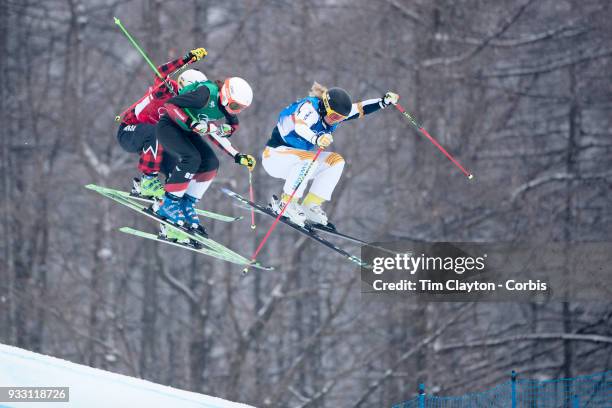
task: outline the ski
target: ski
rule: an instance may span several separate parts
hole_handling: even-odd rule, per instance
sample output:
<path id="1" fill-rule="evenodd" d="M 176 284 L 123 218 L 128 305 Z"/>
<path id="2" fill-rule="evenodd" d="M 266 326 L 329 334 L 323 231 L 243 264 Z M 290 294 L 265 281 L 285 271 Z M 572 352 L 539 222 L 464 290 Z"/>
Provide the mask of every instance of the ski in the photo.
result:
<path id="1" fill-rule="evenodd" d="M 216 213 L 204 210 L 196 209 L 197 214 L 208 218 L 213 219 L 224 222 L 234 222 L 243 219 L 243 216 L 234 217 Z M 140 194 L 134 191 L 128 192 L 104 187 L 106 191 L 111 191 L 117 194 L 127 198 L 136 200 L 148 203 L 153 204 L 154 200 L 153 198 L 141 196 Z"/>
<path id="2" fill-rule="evenodd" d="M 307 224 L 308 228 L 320 231 L 333 236 L 347 240 L 360 245 L 370 245 L 367 242 L 352 236 L 337 231 L 335 227 L 331 227 L 319 224 Z"/>
<path id="3" fill-rule="evenodd" d="M 249 264 L 253 266 L 257 265 L 262 266 L 258 263 L 253 263 L 248 259 L 219 243 L 209 238 L 184 227 L 178 226 L 169 221 L 158 216 L 153 210 L 117 193 L 110 189 L 93 184 L 85 185 L 85 187 L 96 192 L 148 217 L 175 229 L 180 231 L 188 236 L 193 240 L 199 242 L 214 251 L 223 255 L 229 256 L 244 264 Z"/>
<path id="4" fill-rule="evenodd" d="M 320 243 L 361 267 L 370 269 L 373 267 L 358 257 L 349 253 L 331 242 L 319 236 L 315 230 L 307 227 L 302 227 L 292 222 L 285 217 L 281 217 L 279 221 L 280 221 L 303 234 Z M 225 188 L 221 188 L 222 192 L 245 205 L 247 205 L 255 209 L 259 212 L 267 215 L 276 218 L 277 214 L 267 207 L 254 203 L 234 192 Z"/>
<path id="5" fill-rule="evenodd" d="M 259 263 L 253 264 L 248 263 L 246 264 L 231 257 L 209 249 L 203 248 L 197 248 L 188 244 L 169 240 L 163 237 L 128 227 L 121 227 L 118 231 L 128 234 L 160 242 L 181 248 L 187 249 L 197 253 L 216 258 L 225 261 L 240 265 L 251 265 L 252 267 L 264 270 L 273 270 L 273 267 L 267 267 L 260 264 Z"/>
<path id="6" fill-rule="evenodd" d="M 335 227 L 326 226 L 319 224 L 309 224 L 307 221 L 305 228 L 311 231 L 313 230 L 317 230 L 332 236 L 343 239 L 356 244 L 364 246 L 368 246 L 391 254 L 397 254 L 394 251 L 372 244 L 360 239 L 338 231 Z M 234 204 L 237 208 L 239 208 L 250 211 L 253 207 L 251 205 L 241 201 Z M 257 213 L 261 214 L 270 215 L 270 213 L 262 211 L 258 208 L 254 208 Z M 284 216 L 281 220 L 286 219 Z M 268 209 L 270 207 L 265 207 Z"/>
<path id="7" fill-rule="evenodd" d="M 362 245 L 370 245 L 367 242 L 362 240 L 340 232 L 336 230 L 335 225 L 334 227 L 326 226 L 319 224 L 311 224 L 307 221 L 304 228 L 310 230 L 318 230 L 325 233 L 341 238 L 345 239 L 354 243 Z M 242 209 L 250 211 L 253 207 L 249 204 L 243 202 L 239 202 L 234 204 L 235 206 Z M 270 212 L 265 212 L 258 208 L 254 208 L 257 213 L 261 214 L 270 215 Z M 264 207 L 269 211 L 269 207 Z M 282 218 L 286 220 L 288 218 L 284 217 Z"/>
<path id="8" fill-rule="evenodd" d="M 397 252 L 377 245 L 372 244 L 355 237 L 342 233 L 338 231 L 333 227 L 326 226 L 319 224 L 308 224 L 308 227 L 323 232 L 332 236 L 340 238 L 363 246 L 367 246 L 393 255 L 397 255 Z"/>

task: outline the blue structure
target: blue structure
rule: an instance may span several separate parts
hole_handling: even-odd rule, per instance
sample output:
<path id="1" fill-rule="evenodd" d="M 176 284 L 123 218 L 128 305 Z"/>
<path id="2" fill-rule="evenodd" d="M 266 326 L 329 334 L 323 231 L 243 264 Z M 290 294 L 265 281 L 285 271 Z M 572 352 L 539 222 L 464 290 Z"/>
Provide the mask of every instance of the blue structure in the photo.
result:
<path id="1" fill-rule="evenodd" d="M 612 371 L 608 371 L 594 374 L 565 379 L 549 380 L 520 379 L 513 370 L 510 380 L 483 392 L 466 394 L 461 396 L 449 397 L 444 397 L 426 394 L 425 384 L 419 384 L 419 395 L 412 399 L 395 405 L 391 408 L 477 408 L 481 407 L 536 408 L 612 408 Z"/>

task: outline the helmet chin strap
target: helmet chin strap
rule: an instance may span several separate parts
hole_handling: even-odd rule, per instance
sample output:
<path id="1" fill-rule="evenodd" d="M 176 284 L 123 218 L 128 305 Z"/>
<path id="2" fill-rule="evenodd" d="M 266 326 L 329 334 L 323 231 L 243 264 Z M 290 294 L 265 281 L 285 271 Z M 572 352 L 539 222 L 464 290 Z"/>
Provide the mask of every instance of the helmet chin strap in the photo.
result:
<path id="1" fill-rule="evenodd" d="M 323 103 L 321 103 L 319 107 L 318 112 L 319 113 L 321 117 L 325 117 L 327 115 L 327 111 Z"/>
<path id="2" fill-rule="evenodd" d="M 319 113 L 325 126 L 329 127 L 332 125 L 328 123 L 326 119 L 327 117 L 327 111 L 325 107 L 324 107 L 322 103 L 319 109 Z"/>
<path id="3" fill-rule="evenodd" d="M 225 85 L 225 82 L 224 85 L 220 88 L 221 102 L 222 105 L 227 107 L 229 103 L 229 95 L 227 95 L 225 94 L 230 91 L 229 90 Z"/>

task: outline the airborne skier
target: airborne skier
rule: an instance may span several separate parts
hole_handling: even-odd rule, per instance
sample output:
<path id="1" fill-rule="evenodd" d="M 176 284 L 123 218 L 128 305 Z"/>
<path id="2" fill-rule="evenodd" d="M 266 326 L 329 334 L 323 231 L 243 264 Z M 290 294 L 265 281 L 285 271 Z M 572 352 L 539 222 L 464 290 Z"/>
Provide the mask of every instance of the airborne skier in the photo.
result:
<path id="1" fill-rule="evenodd" d="M 219 162 L 215 154 L 203 137 L 207 135 L 239 164 L 252 170 L 256 163 L 253 156 L 239 153 L 231 144 L 228 137 L 238 129 L 238 119 L 236 115 L 251 104 L 253 95 L 251 87 L 243 78 L 231 77 L 221 81 L 209 81 L 203 73 L 189 68 L 178 77 L 178 95 L 168 100 L 164 105 L 166 112 L 161 118 L 156 129 L 157 138 L 167 151 L 179 160 L 166 182 L 162 204 L 156 208 L 156 214 L 178 225 L 185 226 L 206 234 L 205 230 L 201 225 L 195 210 L 195 204 L 203 195 L 211 184 L 219 166 Z M 226 119 L 227 124 L 219 125 L 221 119 Z M 166 234 L 174 231 L 167 230 Z"/>
<path id="2" fill-rule="evenodd" d="M 145 197 L 161 198 L 164 193 L 164 189 L 158 177 L 160 171 L 168 175 L 175 163 L 175 159 L 166 153 L 155 135 L 155 126 L 164 112 L 163 104 L 179 91 L 176 81 L 170 79 L 170 75 L 178 70 L 186 64 L 192 63 L 202 59 L 208 54 L 204 48 L 193 49 L 183 57 L 169 62 L 158 67 L 158 71 L 163 75 L 165 79 L 155 76 L 154 83 L 141 98 L 124 111 L 119 117 L 121 121 L 117 134 L 117 138 L 120 145 L 127 152 L 140 154 L 140 158 L 138 168 L 142 173 L 139 186 L 140 194 Z"/>
<path id="3" fill-rule="evenodd" d="M 328 225 L 328 218 L 321 206 L 323 202 L 330 200 L 333 191 L 341 176 L 345 163 L 342 156 L 334 152 L 322 152 L 298 188 L 293 199 L 289 203 L 289 198 L 308 163 L 314 159 L 317 148 L 326 149 L 333 141 L 332 134 L 341 122 L 362 117 L 399 101 L 399 95 L 389 91 L 381 98 L 370 99 L 352 104 L 350 95 L 343 89 L 335 87 L 328 89 L 315 81 L 308 97 L 298 100 L 281 111 L 278 121 L 262 155 L 262 165 L 267 173 L 273 177 L 285 180 L 282 196 L 279 201 L 272 199 L 271 207 L 278 215 L 286 205 L 284 215 L 297 225 L 304 226 L 307 221 L 313 224 Z M 308 181 L 313 181 L 310 190 L 300 205 L 298 201 L 305 191 Z"/>

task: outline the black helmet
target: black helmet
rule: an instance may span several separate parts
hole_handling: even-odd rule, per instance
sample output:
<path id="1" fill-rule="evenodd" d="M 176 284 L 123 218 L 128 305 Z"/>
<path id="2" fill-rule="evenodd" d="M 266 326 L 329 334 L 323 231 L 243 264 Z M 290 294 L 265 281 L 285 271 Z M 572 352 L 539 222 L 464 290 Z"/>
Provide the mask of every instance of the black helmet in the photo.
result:
<path id="1" fill-rule="evenodd" d="M 331 110 L 343 116 L 348 116 L 352 108 L 352 104 L 351 97 L 344 89 L 335 87 L 330 89 L 323 94 L 323 101 L 326 114 L 329 114 Z"/>

